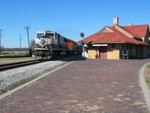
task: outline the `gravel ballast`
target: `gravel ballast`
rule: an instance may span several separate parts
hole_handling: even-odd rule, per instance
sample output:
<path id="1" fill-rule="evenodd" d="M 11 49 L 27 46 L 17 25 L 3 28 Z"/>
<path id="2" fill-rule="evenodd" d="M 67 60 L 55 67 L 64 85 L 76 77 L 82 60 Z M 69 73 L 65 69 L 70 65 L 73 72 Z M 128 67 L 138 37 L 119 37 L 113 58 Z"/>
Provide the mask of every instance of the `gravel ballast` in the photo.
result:
<path id="1" fill-rule="evenodd" d="M 80 56 L 75 56 L 73 57 L 66 58 L 59 60 L 57 60 L 49 61 L 41 63 L 28 66 L 18 68 L 5 71 L 1 72 L 0 73 L 0 90 L 2 90 L 9 86 L 11 86 L 13 84 L 22 80 L 25 80 L 34 76 L 40 73 L 44 72 L 44 71 L 59 65 L 61 65 L 71 60 L 78 58 Z"/>

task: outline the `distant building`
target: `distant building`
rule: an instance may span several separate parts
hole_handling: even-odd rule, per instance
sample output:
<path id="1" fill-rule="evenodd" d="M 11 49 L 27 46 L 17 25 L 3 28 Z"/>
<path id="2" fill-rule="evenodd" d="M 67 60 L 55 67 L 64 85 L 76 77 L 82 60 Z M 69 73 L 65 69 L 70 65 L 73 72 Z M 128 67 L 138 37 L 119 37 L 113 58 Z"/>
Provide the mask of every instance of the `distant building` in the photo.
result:
<path id="1" fill-rule="evenodd" d="M 150 49 L 149 38 L 150 34 L 149 30 L 149 26 L 148 24 L 140 25 L 136 25 L 130 24 L 127 26 L 121 26 L 117 23 L 119 23 L 119 18 L 114 18 L 112 27 L 106 26 L 96 33 L 82 40 L 83 41 L 88 45 L 88 57 L 91 59 L 97 59 L 95 58 L 102 59 L 113 59 L 132 58 L 147 58 L 150 53 Z"/>

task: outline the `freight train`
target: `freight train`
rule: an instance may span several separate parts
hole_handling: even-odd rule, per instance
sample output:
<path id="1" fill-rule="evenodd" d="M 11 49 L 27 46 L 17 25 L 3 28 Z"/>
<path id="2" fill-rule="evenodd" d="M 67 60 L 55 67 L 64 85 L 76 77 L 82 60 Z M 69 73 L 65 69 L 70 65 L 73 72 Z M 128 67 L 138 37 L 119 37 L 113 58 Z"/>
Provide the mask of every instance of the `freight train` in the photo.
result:
<path id="1" fill-rule="evenodd" d="M 68 55 L 77 54 L 81 54 L 82 50 L 82 48 L 79 44 L 74 41 L 63 36 L 62 36 L 56 32 L 48 30 L 41 30 L 36 33 L 35 43 L 33 51 L 33 57 L 37 58 L 38 59 L 48 59 L 55 58 Z"/>

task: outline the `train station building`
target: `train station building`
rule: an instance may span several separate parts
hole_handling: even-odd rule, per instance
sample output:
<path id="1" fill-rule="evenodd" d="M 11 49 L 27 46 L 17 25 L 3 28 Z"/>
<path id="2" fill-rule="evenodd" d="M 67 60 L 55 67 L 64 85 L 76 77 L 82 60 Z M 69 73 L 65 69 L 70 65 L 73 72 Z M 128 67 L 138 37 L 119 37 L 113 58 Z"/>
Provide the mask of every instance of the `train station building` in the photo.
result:
<path id="1" fill-rule="evenodd" d="M 115 18 L 113 18 L 113 25 L 112 27 L 108 26 L 104 26 L 101 30 L 90 36 L 83 39 L 82 41 L 84 41 L 88 46 L 88 55 L 89 59 L 119 59 L 138 58 L 145 58 L 149 56 L 150 52 L 150 43 L 149 36 L 150 38 L 149 26 L 148 24 L 140 25 L 136 25 L 130 24 L 127 26 L 120 26 L 119 23 L 119 18 L 117 17 Z"/>

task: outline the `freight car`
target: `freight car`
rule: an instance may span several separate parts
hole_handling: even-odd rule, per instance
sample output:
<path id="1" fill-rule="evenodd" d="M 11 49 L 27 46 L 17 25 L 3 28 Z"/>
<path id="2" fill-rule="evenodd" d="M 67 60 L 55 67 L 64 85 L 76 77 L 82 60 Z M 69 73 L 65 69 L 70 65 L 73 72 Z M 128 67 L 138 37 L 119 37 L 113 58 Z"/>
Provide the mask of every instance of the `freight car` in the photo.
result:
<path id="1" fill-rule="evenodd" d="M 62 36 L 56 32 L 51 31 L 47 30 L 41 30 L 43 31 L 39 31 L 36 33 L 35 44 L 33 51 L 33 55 L 35 58 L 42 59 L 48 59 L 55 58 L 67 55 L 76 54 L 80 54 L 82 50 L 81 49 L 80 45 L 79 45 L 74 41 L 70 39 L 66 38 L 63 36 Z"/>

